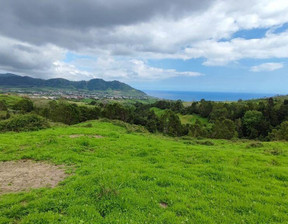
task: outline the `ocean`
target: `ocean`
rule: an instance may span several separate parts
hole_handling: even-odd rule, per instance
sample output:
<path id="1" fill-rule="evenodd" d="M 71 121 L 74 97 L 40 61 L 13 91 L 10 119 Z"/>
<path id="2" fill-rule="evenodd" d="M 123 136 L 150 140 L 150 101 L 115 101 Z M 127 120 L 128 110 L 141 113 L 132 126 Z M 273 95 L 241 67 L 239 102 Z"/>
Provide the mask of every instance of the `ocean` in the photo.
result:
<path id="1" fill-rule="evenodd" d="M 275 96 L 277 94 L 251 93 L 240 93 L 218 92 L 198 92 L 176 91 L 162 91 L 144 90 L 145 93 L 151 96 L 156 97 L 161 99 L 174 100 L 180 100 L 188 102 L 195 101 L 199 101 L 203 99 L 211 101 L 237 101 L 240 99 L 245 100 L 256 99 Z"/>

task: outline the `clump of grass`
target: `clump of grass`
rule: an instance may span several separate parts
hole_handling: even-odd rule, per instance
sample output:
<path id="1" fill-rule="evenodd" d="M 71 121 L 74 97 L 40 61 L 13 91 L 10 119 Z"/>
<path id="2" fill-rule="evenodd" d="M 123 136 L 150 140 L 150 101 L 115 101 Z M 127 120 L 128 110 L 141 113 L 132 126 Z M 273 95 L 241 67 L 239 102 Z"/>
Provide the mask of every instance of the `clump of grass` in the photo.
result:
<path id="1" fill-rule="evenodd" d="M 87 124 L 82 127 L 91 128 L 94 126 L 90 123 Z"/>
<path id="2" fill-rule="evenodd" d="M 254 142 L 249 144 L 245 147 L 248 148 L 260 148 L 264 146 L 263 143 L 259 142 Z"/>
<path id="3" fill-rule="evenodd" d="M 53 137 L 51 139 L 50 137 L 47 141 L 47 144 L 56 144 L 57 143 L 57 139 Z"/>
<path id="4" fill-rule="evenodd" d="M 271 165 L 275 166 L 279 166 L 280 165 L 279 161 L 278 161 L 274 159 L 271 160 Z"/>
<path id="5" fill-rule="evenodd" d="M 213 142 L 208 140 L 204 141 L 200 141 L 198 140 L 197 139 L 196 144 L 209 146 L 213 146 L 216 144 Z"/>
<path id="6" fill-rule="evenodd" d="M 283 150 L 278 148 L 273 148 L 271 149 L 267 149 L 264 151 L 266 154 L 270 154 L 276 156 L 283 154 Z"/>
<path id="7" fill-rule="evenodd" d="M 90 145 L 89 141 L 85 140 L 81 140 L 83 141 L 80 141 L 80 145 L 86 147 L 88 147 Z"/>
<path id="8" fill-rule="evenodd" d="M 190 145 L 195 145 L 195 143 L 191 141 L 186 141 L 182 143 L 185 143 L 183 144 Z"/>
<path id="9" fill-rule="evenodd" d="M 240 164 L 240 160 L 241 162 L 240 157 L 236 157 L 233 162 L 235 166 L 239 166 Z"/>

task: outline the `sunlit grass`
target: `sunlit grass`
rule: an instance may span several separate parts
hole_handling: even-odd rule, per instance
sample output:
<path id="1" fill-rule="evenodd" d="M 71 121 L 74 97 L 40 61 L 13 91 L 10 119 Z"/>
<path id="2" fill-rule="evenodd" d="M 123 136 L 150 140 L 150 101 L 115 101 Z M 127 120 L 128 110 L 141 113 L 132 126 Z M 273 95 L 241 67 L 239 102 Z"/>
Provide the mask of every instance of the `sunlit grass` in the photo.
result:
<path id="1" fill-rule="evenodd" d="M 287 202 L 288 186 L 288 174 L 287 161 L 288 143 L 280 142 L 274 142 L 258 144 L 250 141 L 240 141 L 208 140 L 215 144 L 205 144 L 205 140 L 196 140 L 188 138 L 172 138 L 144 133 L 136 133 L 111 123 L 95 121 L 68 127 L 56 127 L 35 132 L 0 134 L 0 161 L 27 159 L 48 161 L 53 163 L 66 165 L 66 172 L 72 174 L 54 189 L 45 188 L 32 190 L 25 193 L 8 194 L 0 196 L 0 223 L 174 223 L 288 223 L 288 206 Z M 71 138 L 71 135 L 79 135 L 79 138 Z M 96 138 L 90 137 L 97 135 L 103 138 Z"/>

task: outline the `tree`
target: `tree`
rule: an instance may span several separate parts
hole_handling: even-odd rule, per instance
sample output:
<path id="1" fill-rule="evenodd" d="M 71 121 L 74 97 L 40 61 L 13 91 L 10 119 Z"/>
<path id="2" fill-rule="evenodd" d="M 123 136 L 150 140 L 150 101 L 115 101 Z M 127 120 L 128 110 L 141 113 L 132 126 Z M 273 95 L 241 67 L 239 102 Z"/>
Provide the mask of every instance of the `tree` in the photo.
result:
<path id="1" fill-rule="evenodd" d="M 24 113 L 29 112 L 31 112 L 32 111 L 34 107 L 33 106 L 33 102 L 28 98 L 23 98 L 23 99 L 16 103 L 13 107 L 13 109 L 18 110 Z"/>
<path id="2" fill-rule="evenodd" d="M 269 139 L 272 140 L 283 140 L 288 141 L 288 121 L 286 121 L 282 123 L 281 124 L 279 128 L 280 129 L 273 129 L 271 133 L 269 135 Z"/>
<path id="3" fill-rule="evenodd" d="M 240 119 L 236 119 L 235 122 L 236 130 L 238 134 L 237 134 L 239 138 L 242 138 L 243 136 L 243 130 L 242 119 L 238 118 Z"/>
<path id="4" fill-rule="evenodd" d="M 158 118 L 155 113 L 154 111 L 149 111 L 147 118 L 146 125 L 146 127 L 150 132 L 155 133 L 157 130 L 157 124 L 159 123 Z"/>
<path id="5" fill-rule="evenodd" d="M 212 111 L 209 116 L 210 120 L 213 121 L 222 120 L 226 118 L 228 118 L 228 112 L 227 108 L 226 108 L 222 105 L 217 104 L 219 105 L 215 106 L 214 106 Z"/>
<path id="6" fill-rule="evenodd" d="M 204 126 L 203 125 L 199 119 L 196 119 L 195 123 L 191 125 L 190 124 L 189 131 L 189 136 L 196 137 L 196 138 L 199 137 L 206 137 L 207 133 Z"/>
<path id="7" fill-rule="evenodd" d="M 254 110 L 249 110 L 251 111 L 247 111 L 244 115 L 243 120 L 244 136 L 245 136 L 251 139 L 258 138 L 259 138 L 261 134 L 265 132 L 264 127 L 265 126 L 266 126 L 263 114 L 262 113 L 262 112 Z"/>
<path id="8" fill-rule="evenodd" d="M 170 110 L 166 110 L 164 114 L 162 115 L 160 119 L 161 123 L 161 131 L 165 134 L 167 134 L 171 136 L 181 136 L 183 132 L 182 126 L 179 118 L 174 112 Z"/>
<path id="9" fill-rule="evenodd" d="M 118 103 L 112 103 L 114 104 L 109 104 L 104 108 L 103 112 L 103 116 L 109 119 L 114 119 L 121 120 L 127 122 L 131 119 L 131 111 L 129 109 Z"/>
<path id="10" fill-rule="evenodd" d="M 200 103 L 199 110 L 200 115 L 203 117 L 208 117 L 212 111 L 213 107 L 212 103 L 209 101 L 205 101 L 203 98 Z"/>
<path id="11" fill-rule="evenodd" d="M 288 100 L 285 100 L 284 102 L 280 107 L 278 111 L 278 118 L 280 122 L 282 122 L 286 120 L 288 120 Z"/>
<path id="12" fill-rule="evenodd" d="M 62 101 L 59 103 L 55 102 L 57 101 L 53 101 L 49 103 L 49 112 L 45 111 L 45 114 L 48 114 L 48 118 L 49 118 L 54 121 L 59 122 L 61 122 L 70 125 L 74 124 L 79 123 L 81 118 L 80 116 L 80 112 L 79 107 L 75 104 L 71 104 L 64 101 Z"/>
<path id="13" fill-rule="evenodd" d="M 223 119 L 225 120 L 217 120 L 213 126 L 212 131 L 212 136 L 213 138 L 222 139 L 231 139 L 235 137 L 237 137 L 236 126 L 234 122 L 232 120 L 228 119 Z"/>
<path id="14" fill-rule="evenodd" d="M 193 102 L 190 107 L 185 108 L 185 113 L 188 114 L 195 114 L 193 113 L 199 114 L 198 103 L 199 102 Z"/>
<path id="15" fill-rule="evenodd" d="M 171 108 L 174 112 L 178 113 L 182 113 L 184 109 L 184 108 L 183 104 L 181 100 L 178 100 L 172 104 Z"/>

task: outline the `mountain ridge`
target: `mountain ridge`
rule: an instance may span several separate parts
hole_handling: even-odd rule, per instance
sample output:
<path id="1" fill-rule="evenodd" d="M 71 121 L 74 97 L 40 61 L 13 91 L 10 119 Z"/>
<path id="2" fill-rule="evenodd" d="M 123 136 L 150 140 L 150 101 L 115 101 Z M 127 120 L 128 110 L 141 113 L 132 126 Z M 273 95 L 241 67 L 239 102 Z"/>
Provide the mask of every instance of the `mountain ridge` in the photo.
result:
<path id="1" fill-rule="evenodd" d="M 89 91 L 116 91 L 128 93 L 134 94 L 132 95 L 146 96 L 145 93 L 132 87 L 127 84 L 115 80 L 113 81 L 107 81 L 98 78 L 87 81 L 81 80 L 83 81 L 71 81 L 67 79 L 61 78 L 43 79 L 37 78 L 33 78 L 29 76 L 23 76 L 17 75 L 10 73 L 0 74 L 0 88 L 18 88 L 22 89 L 31 88 L 49 88 L 66 90 Z"/>

